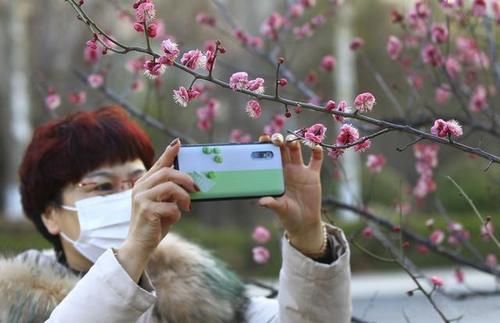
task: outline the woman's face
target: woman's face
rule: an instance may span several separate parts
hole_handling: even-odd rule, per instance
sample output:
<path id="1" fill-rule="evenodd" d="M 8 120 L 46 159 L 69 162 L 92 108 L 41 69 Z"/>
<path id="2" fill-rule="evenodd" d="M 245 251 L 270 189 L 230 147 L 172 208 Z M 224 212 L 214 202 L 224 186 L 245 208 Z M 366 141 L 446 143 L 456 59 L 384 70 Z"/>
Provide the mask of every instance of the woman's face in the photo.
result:
<path id="1" fill-rule="evenodd" d="M 62 204 L 66 206 L 70 206 L 74 207 L 76 202 L 83 199 L 101 195 L 108 195 L 130 189 L 133 185 L 146 171 L 144 164 L 139 158 L 128 162 L 100 167 L 86 174 L 79 183 L 66 185 L 62 191 Z M 77 240 L 80 233 L 80 228 L 76 212 L 67 210 L 60 207 L 54 207 L 48 209 L 42 218 L 45 225 L 51 234 L 57 235 L 62 232 L 68 236 L 71 240 Z M 68 264 L 74 269 L 79 270 L 88 270 L 92 264 L 86 258 L 73 248 L 72 244 L 63 239 L 61 239 Z"/>

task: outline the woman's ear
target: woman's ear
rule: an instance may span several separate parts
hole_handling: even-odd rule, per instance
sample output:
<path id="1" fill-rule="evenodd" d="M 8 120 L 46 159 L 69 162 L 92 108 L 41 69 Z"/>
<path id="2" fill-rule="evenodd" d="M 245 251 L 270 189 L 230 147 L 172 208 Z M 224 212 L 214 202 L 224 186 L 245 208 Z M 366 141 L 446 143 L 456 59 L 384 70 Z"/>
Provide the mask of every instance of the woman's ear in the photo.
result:
<path id="1" fill-rule="evenodd" d="M 41 219 L 47 229 L 47 231 L 53 235 L 57 235 L 59 234 L 61 229 L 59 221 L 59 215 L 56 207 L 50 205 L 46 208 L 45 212 L 42 215 Z"/>

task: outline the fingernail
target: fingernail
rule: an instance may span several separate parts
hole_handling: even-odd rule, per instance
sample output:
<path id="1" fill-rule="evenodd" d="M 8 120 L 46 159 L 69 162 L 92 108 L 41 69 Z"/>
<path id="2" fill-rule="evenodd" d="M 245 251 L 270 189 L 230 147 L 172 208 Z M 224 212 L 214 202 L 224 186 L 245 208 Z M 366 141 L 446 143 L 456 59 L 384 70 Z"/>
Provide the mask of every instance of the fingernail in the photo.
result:
<path id="1" fill-rule="evenodd" d="M 201 191 L 198 185 L 197 185 L 195 182 L 194 187 L 196 191 L 196 192 L 200 192 Z"/>
<path id="2" fill-rule="evenodd" d="M 177 145 L 179 142 L 179 138 L 175 138 L 170 144 L 169 146 L 173 147 Z"/>

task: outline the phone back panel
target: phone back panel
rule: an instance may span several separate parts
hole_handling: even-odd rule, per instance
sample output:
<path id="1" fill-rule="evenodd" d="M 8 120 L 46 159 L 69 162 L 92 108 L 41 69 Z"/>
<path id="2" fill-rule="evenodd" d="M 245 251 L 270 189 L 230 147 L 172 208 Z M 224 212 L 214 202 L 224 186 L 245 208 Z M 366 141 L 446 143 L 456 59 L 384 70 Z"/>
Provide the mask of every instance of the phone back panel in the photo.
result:
<path id="1" fill-rule="evenodd" d="M 284 194 L 285 188 L 280 150 L 276 145 L 269 144 L 252 143 L 254 144 L 227 144 L 205 145 L 182 145 L 176 161 L 176 168 L 190 175 L 202 191 L 191 194 L 191 200 L 204 200 L 259 197 L 264 196 L 279 196 Z"/>

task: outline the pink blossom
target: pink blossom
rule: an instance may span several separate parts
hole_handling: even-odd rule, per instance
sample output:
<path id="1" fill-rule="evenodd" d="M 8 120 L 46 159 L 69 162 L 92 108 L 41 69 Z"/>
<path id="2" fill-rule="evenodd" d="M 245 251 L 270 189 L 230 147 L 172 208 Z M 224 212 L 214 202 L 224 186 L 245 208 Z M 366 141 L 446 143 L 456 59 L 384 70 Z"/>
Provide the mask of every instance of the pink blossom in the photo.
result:
<path id="1" fill-rule="evenodd" d="M 332 100 L 331 100 L 327 101 L 327 102 L 325 106 L 325 109 L 326 111 L 331 112 L 335 110 L 336 108 L 336 102 Z"/>
<path id="2" fill-rule="evenodd" d="M 198 24 L 205 25 L 212 27 L 213 27 L 216 25 L 216 21 L 215 17 L 211 16 L 204 12 L 201 12 L 196 15 L 196 21 Z"/>
<path id="3" fill-rule="evenodd" d="M 434 66 L 434 67 L 439 66 L 443 64 L 443 57 L 439 48 L 435 46 L 432 44 L 426 44 L 422 50 L 422 61 L 427 64 Z"/>
<path id="4" fill-rule="evenodd" d="M 364 228 L 361 233 L 363 237 L 368 238 L 374 237 L 373 236 L 373 230 L 372 228 L 367 226 L 367 227 Z"/>
<path id="5" fill-rule="evenodd" d="M 433 231 L 429 237 L 430 242 L 434 244 L 435 245 L 439 245 L 443 242 L 445 237 L 445 233 L 441 230 L 439 229 L 437 229 Z"/>
<path id="6" fill-rule="evenodd" d="M 150 38 L 154 38 L 156 37 L 158 33 L 159 25 L 157 23 L 153 22 L 147 26 L 147 33 Z"/>
<path id="7" fill-rule="evenodd" d="M 434 286 L 438 288 L 443 286 L 444 282 L 443 279 L 437 276 L 432 276 L 431 278 L 431 282 Z"/>
<path id="8" fill-rule="evenodd" d="M 256 263 L 260 264 L 264 264 L 268 262 L 270 258 L 270 253 L 268 249 L 264 247 L 260 246 L 259 246 L 252 248 L 253 259 Z"/>
<path id="9" fill-rule="evenodd" d="M 326 23 L 326 19 L 324 15 L 315 15 L 310 21 L 312 27 L 315 28 L 316 28 Z"/>
<path id="10" fill-rule="evenodd" d="M 149 60 L 147 60 L 144 64 L 144 75 L 149 78 L 151 79 L 155 79 L 164 73 L 166 69 L 166 66 L 160 62 L 153 59 Z"/>
<path id="11" fill-rule="evenodd" d="M 260 78 L 256 78 L 256 79 L 248 81 L 247 86 L 246 84 L 246 89 L 253 92 L 257 94 L 263 94 L 265 90 L 264 87 L 264 79 Z"/>
<path id="12" fill-rule="evenodd" d="M 238 143 L 251 142 L 251 137 L 249 134 L 245 134 L 239 129 L 233 129 L 230 134 L 230 138 L 229 141 Z"/>
<path id="13" fill-rule="evenodd" d="M 52 91 L 49 91 L 49 93 L 45 98 L 45 104 L 48 109 L 53 110 L 57 109 L 61 104 L 61 97 L 56 93 Z"/>
<path id="14" fill-rule="evenodd" d="M 130 59 L 126 64 L 126 69 L 131 72 L 133 73 L 137 73 L 143 70 L 144 68 L 144 64 L 146 60 L 144 57 L 137 57 L 139 58 Z"/>
<path id="15" fill-rule="evenodd" d="M 266 228 L 262 226 L 256 226 L 252 234 L 252 237 L 255 242 L 262 244 L 266 243 L 270 240 L 271 236 L 271 235 L 270 231 Z"/>
<path id="16" fill-rule="evenodd" d="M 336 107 L 336 111 L 342 112 L 346 112 L 347 108 L 348 108 L 347 103 L 347 102 L 343 100 L 341 101 L 340 101 Z M 334 115 L 335 120 L 339 122 L 343 122 L 344 121 L 344 117 L 341 115 Z"/>
<path id="17" fill-rule="evenodd" d="M 442 85 L 436 88 L 435 95 L 435 100 L 438 104 L 442 105 L 447 103 L 448 102 L 451 95 L 451 90 L 448 84 L 442 84 Z"/>
<path id="18" fill-rule="evenodd" d="M 292 18 L 297 18 L 303 15 L 304 9 L 303 5 L 299 3 L 295 3 L 291 5 L 289 9 L 289 13 Z"/>
<path id="19" fill-rule="evenodd" d="M 448 30 L 445 24 L 435 24 L 432 26 L 431 33 L 431 37 L 433 42 L 440 44 L 445 43 L 448 39 Z"/>
<path id="20" fill-rule="evenodd" d="M 418 245 L 416 249 L 418 253 L 422 254 L 426 254 L 429 253 L 429 248 L 425 245 L 421 244 L 419 245 Z"/>
<path id="21" fill-rule="evenodd" d="M 145 31 L 144 26 L 144 24 L 139 22 L 134 22 L 133 25 L 134 30 L 137 32 L 141 33 Z"/>
<path id="22" fill-rule="evenodd" d="M 258 36 L 250 36 L 248 42 L 249 45 L 254 48 L 262 48 L 264 44 L 264 42 L 262 38 Z"/>
<path id="23" fill-rule="evenodd" d="M 313 31 L 311 26 L 309 23 L 305 23 L 304 25 L 296 27 L 293 28 L 293 33 L 296 39 L 301 39 L 305 38 L 310 37 L 313 35 Z"/>
<path id="24" fill-rule="evenodd" d="M 465 280 L 464 273 L 461 268 L 457 267 L 454 272 L 455 280 L 456 278 L 457 283 L 462 284 L 464 281 Z"/>
<path id="25" fill-rule="evenodd" d="M 494 227 L 491 221 L 487 221 L 487 223 L 486 224 L 481 226 L 480 232 L 481 236 L 484 240 L 489 240 L 493 234 L 494 230 Z"/>
<path id="26" fill-rule="evenodd" d="M 87 98 L 86 93 L 85 91 L 79 91 L 77 92 L 73 92 L 69 94 L 68 99 L 68 100 L 70 104 L 79 105 L 85 104 Z"/>
<path id="27" fill-rule="evenodd" d="M 373 154 L 369 154 L 367 157 L 366 165 L 370 172 L 375 173 L 380 173 L 385 165 L 386 163 L 386 158 L 381 154 L 376 154 L 378 155 Z"/>
<path id="28" fill-rule="evenodd" d="M 335 68 L 336 64 L 336 59 L 331 55 L 325 55 L 322 59 L 320 66 L 324 71 L 330 72 Z"/>
<path id="29" fill-rule="evenodd" d="M 454 137 L 458 137 L 464 134 L 460 124 L 455 120 L 451 120 L 445 121 L 441 119 L 436 119 L 433 126 L 431 129 L 431 133 L 436 136 L 443 137 L 451 136 Z"/>
<path id="30" fill-rule="evenodd" d="M 97 37 L 86 42 L 86 45 L 84 49 L 84 61 L 88 63 L 97 63 L 102 55 L 102 51 L 98 49 Z"/>
<path id="31" fill-rule="evenodd" d="M 95 88 L 101 87 L 104 82 L 104 79 L 102 75 L 94 73 L 95 74 L 91 74 L 87 77 L 87 81 L 90 87 Z"/>
<path id="32" fill-rule="evenodd" d="M 181 86 L 179 89 L 173 91 L 173 97 L 175 102 L 184 107 L 187 107 L 187 104 L 194 99 L 200 95 L 200 92 L 196 90 L 192 89 L 185 89 L 187 88 Z"/>
<path id="33" fill-rule="evenodd" d="M 391 35 L 388 40 L 386 47 L 387 52 L 390 58 L 394 60 L 397 60 L 400 56 L 403 50 L 403 45 L 399 38 L 395 36 Z"/>
<path id="34" fill-rule="evenodd" d="M 336 141 L 337 145 L 342 146 L 348 145 L 353 143 L 359 139 L 359 131 L 354 127 L 350 124 L 343 124 L 340 129 L 340 131 L 336 139 Z"/>
<path id="35" fill-rule="evenodd" d="M 487 92 L 486 88 L 482 85 L 478 85 L 480 86 L 477 86 L 470 100 L 469 105 L 469 110 L 473 112 L 477 112 L 481 111 L 485 109 L 487 105 Z"/>
<path id="36" fill-rule="evenodd" d="M 317 123 L 319 124 L 315 124 L 310 127 L 306 129 L 305 134 L 304 132 L 305 143 L 311 146 L 322 143 L 325 138 L 325 134 L 327 129 L 323 124 Z"/>
<path id="37" fill-rule="evenodd" d="M 177 57 L 180 51 L 179 51 L 177 43 L 176 43 L 170 39 L 167 39 L 163 41 L 162 40 L 161 47 L 165 55 L 163 55 L 160 59 L 163 64 L 169 65 L 173 65 L 173 63 Z"/>
<path id="38" fill-rule="evenodd" d="M 310 8 L 316 5 L 316 0 L 300 0 L 300 3 L 306 8 Z"/>
<path id="39" fill-rule="evenodd" d="M 350 49 L 354 51 L 358 50 L 359 49 L 364 46 L 364 41 L 363 39 L 359 37 L 355 37 L 351 42 L 350 45 Z"/>
<path id="40" fill-rule="evenodd" d="M 273 40 L 277 40 L 279 32 L 284 25 L 285 23 L 285 19 L 280 13 L 276 12 L 275 12 L 269 16 L 263 23 L 260 30 L 263 35 Z"/>
<path id="41" fill-rule="evenodd" d="M 371 140 L 369 139 L 367 139 L 363 141 L 355 146 L 354 147 L 355 152 L 364 152 L 370 148 L 371 146 Z"/>
<path id="42" fill-rule="evenodd" d="M 344 149 L 328 148 L 328 156 L 334 160 L 336 160 L 340 158 L 344 152 Z"/>
<path id="43" fill-rule="evenodd" d="M 249 41 L 249 39 L 251 36 L 244 31 L 239 29 L 236 29 L 232 31 L 234 36 L 242 45 L 246 45 Z"/>
<path id="44" fill-rule="evenodd" d="M 141 3 L 136 9 L 136 13 L 135 11 L 137 22 L 142 23 L 147 23 L 151 22 L 154 18 L 156 14 L 155 7 L 153 3 L 151 2 L 143 2 L 145 3 Z"/>
<path id="45" fill-rule="evenodd" d="M 278 85 L 282 87 L 284 87 L 288 84 L 288 80 L 285 78 L 280 78 L 282 79 L 278 80 Z"/>
<path id="46" fill-rule="evenodd" d="M 472 14 L 477 17 L 482 17 L 486 15 L 486 1 L 484 0 L 474 0 L 473 4 L 472 5 Z"/>
<path id="47" fill-rule="evenodd" d="M 260 104 L 259 101 L 255 100 L 249 100 L 246 105 L 246 108 L 245 110 L 251 119 L 256 119 L 260 117 L 262 113 L 262 109 Z"/>
<path id="48" fill-rule="evenodd" d="M 491 253 L 487 255 L 485 259 L 485 263 L 488 267 L 492 268 L 496 268 L 497 264 L 498 264 L 496 255 Z"/>
<path id="49" fill-rule="evenodd" d="M 230 83 L 229 81 L 230 86 L 233 91 L 244 89 L 247 87 L 248 81 L 248 74 L 245 72 L 238 72 L 231 75 L 230 79 Z"/>
<path id="50" fill-rule="evenodd" d="M 183 54 L 182 58 L 181 59 L 181 63 L 185 66 L 193 70 L 206 68 L 207 58 L 200 50 L 196 49 Z"/>
<path id="51" fill-rule="evenodd" d="M 356 97 L 354 101 L 354 107 L 358 110 L 362 112 L 366 112 L 371 111 L 376 102 L 374 95 L 369 92 L 365 92 L 358 95 Z"/>

